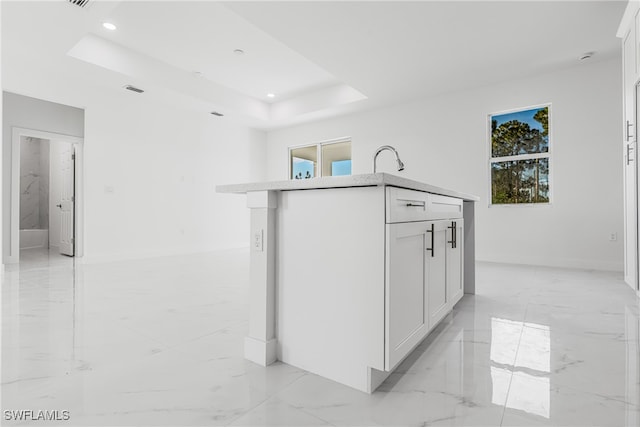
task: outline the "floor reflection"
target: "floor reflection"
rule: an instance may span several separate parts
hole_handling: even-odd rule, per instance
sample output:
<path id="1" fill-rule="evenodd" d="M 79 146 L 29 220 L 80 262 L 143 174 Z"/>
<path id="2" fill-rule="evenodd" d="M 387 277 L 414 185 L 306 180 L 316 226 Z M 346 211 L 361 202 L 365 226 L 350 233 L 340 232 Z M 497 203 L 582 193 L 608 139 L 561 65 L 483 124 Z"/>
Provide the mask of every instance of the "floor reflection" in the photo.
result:
<path id="1" fill-rule="evenodd" d="M 79 366 L 77 355 L 79 337 L 78 320 L 82 314 L 76 300 L 81 293 L 79 282 L 82 272 L 81 266 L 76 265 L 76 259 L 64 256 L 46 249 L 30 249 L 21 251 L 21 263 L 9 265 L 5 274 L 2 290 L 2 383 L 52 377 L 62 374 L 67 375 Z"/>
<path id="2" fill-rule="evenodd" d="M 551 344 L 550 327 L 545 325 L 492 317 L 491 322 L 491 372 L 494 388 L 494 395 L 493 402 L 506 402 L 507 407 L 547 418 L 550 416 L 550 368 Z M 504 395 L 504 385 L 496 373 L 510 371 L 517 375 L 512 376 L 508 391 L 511 398 L 507 399 Z"/>

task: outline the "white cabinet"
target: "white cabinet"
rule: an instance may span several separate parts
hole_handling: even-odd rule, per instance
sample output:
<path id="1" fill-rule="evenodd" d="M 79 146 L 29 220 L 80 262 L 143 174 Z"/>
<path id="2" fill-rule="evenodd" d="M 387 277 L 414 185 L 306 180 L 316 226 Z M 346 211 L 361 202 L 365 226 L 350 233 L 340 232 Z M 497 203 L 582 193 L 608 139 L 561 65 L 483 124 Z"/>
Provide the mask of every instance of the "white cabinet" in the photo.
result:
<path id="1" fill-rule="evenodd" d="M 635 88 L 637 64 L 636 63 L 636 33 L 634 29 L 630 29 L 626 34 L 623 40 L 623 75 L 624 117 L 624 143 L 633 141 L 635 132 Z"/>
<path id="2" fill-rule="evenodd" d="M 633 1 L 629 1 L 617 35 L 622 39 L 623 67 L 623 138 L 622 143 L 624 175 L 624 279 L 634 290 L 638 291 L 638 198 L 637 129 L 638 123 L 637 116 L 638 88 L 637 84 L 640 70 L 640 3 Z"/>
<path id="3" fill-rule="evenodd" d="M 447 315 L 463 295 L 463 226 L 461 200 L 417 191 L 398 189 L 390 187 L 387 194 L 387 205 L 385 287 L 385 370 L 390 371 Z M 429 221 L 423 219 L 434 218 L 452 218 Z"/>
<path id="4" fill-rule="evenodd" d="M 429 329 L 431 329 L 449 312 L 450 304 L 448 305 L 446 275 L 447 228 L 448 221 L 434 221 L 428 223 L 427 250 L 427 258 L 426 267 L 427 271 L 425 285 L 427 289 Z"/>
<path id="5" fill-rule="evenodd" d="M 217 187 L 217 191 L 230 193 L 247 192 L 247 204 L 251 209 L 251 231 L 252 235 L 249 334 L 245 342 L 245 358 L 264 365 L 278 360 L 367 393 L 373 392 L 391 374 L 393 370 L 427 335 L 439 317 L 449 311 L 462 292 L 462 260 L 455 252 L 464 238 L 465 261 L 464 289 L 471 294 L 474 290 L 474 203 L 477 197 L 386 174 L 367 174 L 340 178 L 245 184 Z M 463 215 L 468 232 L 458 231 L 457 246 L 449 242 L 454 238 L 452 223 L 461 224 Z M 262 237 L 264 245 L 253 245 L 254 236 Z"/>
<path id="6" fill-rule="evenodd" d="M 427 296 L 425 292 L 425 252 L 426 229 L 425 222 L 414 222 L 400 223 L 387 225 L 387 240 L 388 244 L 385 289 L 385 326 L 385 371 L 391 370 L 421 341 L 428 332 L 427 305 Z"/>
<path id="7" fill-rule="evenodd" d="M 464 295 L 463 271 L 464 261 L 464 224 L 463 219 L 457 219 L 450 222 L 447 228 L 446 272 L 447 290 L 448 299 L 453 307 Z"/>
<path id="8" fill-rule="evenodd" d="M 427 235 L 427 253 L 425 285 L 427 289 L 429 330 L 434 328 L 462 297 L 464 293 L 463 284 L 463 257 L 462 253 L 463 219 L 456 219 L 430 222 Z M 433 237 L 433 241 L 429 240 Z"/>
<path id="9" fill-rule="evenodd" d="M 624 119 L 623 140 L 624 162 L 624 228 L 625 232 L 624 263 L 624 279 L 632 288 L 637 289 L 637 256 L 637 226 L 638 222 L 637 213 L 637 191 L 636 136 L 637 128 L 636 109 L 636 88 L 638 51 L 637 36 L 637 28 L 630 28 L 623 40 L 623 75 Z M 638 14 L 634 23 L 638 23 Z"/>

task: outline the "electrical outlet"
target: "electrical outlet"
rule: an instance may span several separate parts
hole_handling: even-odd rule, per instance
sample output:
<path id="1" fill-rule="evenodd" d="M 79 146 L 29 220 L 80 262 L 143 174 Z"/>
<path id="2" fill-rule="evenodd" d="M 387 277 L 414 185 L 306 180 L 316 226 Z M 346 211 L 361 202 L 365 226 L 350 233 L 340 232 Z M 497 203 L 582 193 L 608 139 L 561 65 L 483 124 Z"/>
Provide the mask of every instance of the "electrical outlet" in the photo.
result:
<path id="1" fill-rule="evenodd" d="M 263 250 L 263 230 L 258 230 L 253 234 L 253 238 L 252 247 L 254 252 L 262 252 Z"/>
<path id="2" fill-rule="evenodd" d="M 617 233 L 610 233 L 609 240 L 612 241 L 616 241 L 617 239 Z"/>

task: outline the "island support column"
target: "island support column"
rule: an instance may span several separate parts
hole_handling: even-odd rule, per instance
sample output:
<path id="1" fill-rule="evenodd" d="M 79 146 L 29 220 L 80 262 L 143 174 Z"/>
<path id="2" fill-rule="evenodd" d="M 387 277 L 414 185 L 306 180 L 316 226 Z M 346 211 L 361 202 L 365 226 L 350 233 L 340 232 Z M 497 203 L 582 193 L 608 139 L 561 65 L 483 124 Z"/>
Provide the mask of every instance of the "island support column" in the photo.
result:
<path id="1" fill-rule="evenodd" d="M 245 339 L 245 358 L 258 364 L 266 366 L 276 361 L 275 319 L 275 217 L 277 205 L 277 193 L 272 191 L 247 192 L 247 205 L 251 210 L 250 241 L 250 279 L 249 334 Z"/>
<path id="2" fill-rule="evenodd" d="M 475 212 L 475 201 L 463 201 L 464 233 L 464 294 L 475 294 Z"/>

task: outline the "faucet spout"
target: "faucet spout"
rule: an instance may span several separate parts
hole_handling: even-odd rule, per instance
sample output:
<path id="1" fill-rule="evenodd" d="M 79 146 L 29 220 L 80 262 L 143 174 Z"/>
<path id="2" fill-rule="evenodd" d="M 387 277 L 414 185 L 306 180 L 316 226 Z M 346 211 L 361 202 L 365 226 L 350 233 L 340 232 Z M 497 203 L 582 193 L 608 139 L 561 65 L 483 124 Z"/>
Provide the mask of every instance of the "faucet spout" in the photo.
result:
<path id="1" fill-rule="evenodd" d="M 373 173 L 376 173 L 377 169 L 377 158 L 379 154 L 383 151 L 387 150 L 392 151 L 395 155 L 398 167 L 397 171 L 402 171 L 405 167 L 404 163 L 400 160 L 397 150 L 393 147 L 389 145 L 383 145 L 377 149 L 373 157 Z"/>

